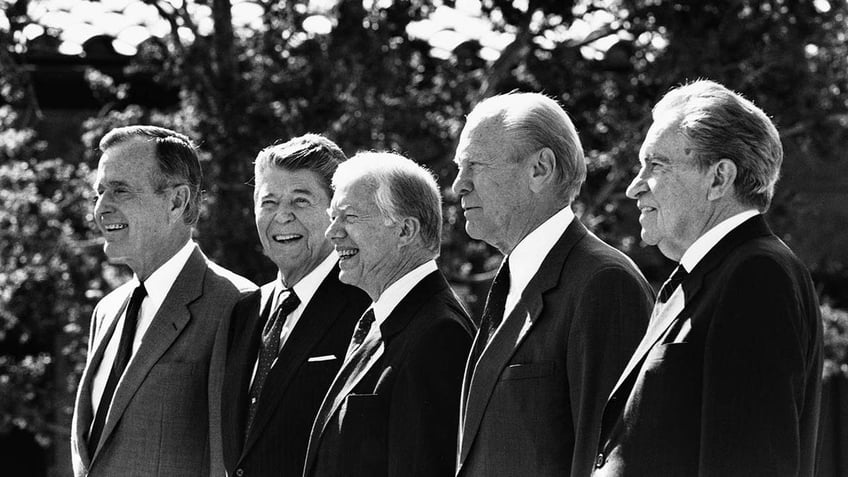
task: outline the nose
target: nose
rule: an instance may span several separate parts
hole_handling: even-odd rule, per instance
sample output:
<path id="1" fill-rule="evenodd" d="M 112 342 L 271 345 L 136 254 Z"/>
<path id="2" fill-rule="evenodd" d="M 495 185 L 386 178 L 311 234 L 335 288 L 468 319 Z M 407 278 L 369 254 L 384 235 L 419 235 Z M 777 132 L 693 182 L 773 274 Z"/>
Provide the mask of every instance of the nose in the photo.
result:
<path id="1" fill-rule="evenodd" d="M 330 240 L 343 238 L 345 234 L 344 228 L 339 224 L 338 218 L 334 219 L 331 219 L 330 225 L 325 232 L 325 237 Z"/>
<path id="2" fill-rule="evenodd" d="M 469 193 L 472 189 L 472 184 L 468 177 L 466 172 L 463 168 L 459 168 L 455 179 L 452 185 L 452 189 L 455 194 L 460 197 L 465 195 Z"/>
<path id="3" fill-rule="evenodd" d="M 626 196 L 631 199 L 637 199 L 648 189 L 647 184 L 642 174 L 644 171 L 640 170 L 638 175 L 633 179 L 629 185 L 626 190 Z"/>
<path id="4" fill-rule="evenodd" d="M 274 221 L 282 223 L 287 223 L 292 221 L 295 217 L 291 209 L 284 207 L 280 207 L 274 215 Z"/>
<path id="5" fill-rule="evenodd" d="M 96 196 L 94 203 L 94 214 L 95 220 L 99 220 L 100 217 L 110 212 L 112 208 L 108 199 L 109 194 L 104 193 Z"/>

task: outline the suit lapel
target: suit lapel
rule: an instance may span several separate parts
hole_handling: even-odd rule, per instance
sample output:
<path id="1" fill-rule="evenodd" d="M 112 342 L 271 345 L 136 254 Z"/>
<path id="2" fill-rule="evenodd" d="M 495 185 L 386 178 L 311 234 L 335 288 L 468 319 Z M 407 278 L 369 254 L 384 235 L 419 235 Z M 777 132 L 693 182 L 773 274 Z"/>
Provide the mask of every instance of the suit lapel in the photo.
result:
<path id="1" fill-rule="evenodd" d="M 151 369 L 177 338 L 190 320 L 191 316 L 188 305 L 202 295 L 204 278 L 207 266 L 203 254 L 196 248 L 179 275 L 143 337 L 140 347 L 134 355 L 116 389 L 114 397 L 95 456 L 98 451 L 107 440 L 134 395 Z"/>
<path id="2" fill-rule="evenodd" d="M 588 234 L 585 227 L 575 218 L 568 227 L 543 261 L 539 269 L 528 284 L 515 307 L 509 314 L 502 325 L 483 352 L 477 364 L 467 362 L 463 384 L 462 397 L 460 446 L 459 463 L 464 462 L 478 429 L 495 386 L 503 369 L 541 316 L 544 294 L 558 284 L 566 258 L 576 243 Z M 478 331 L 475 341 L 485 339 Z"/>
<path id="3" fill-rule="evenodd" d="M 260 400 L 260 405 L 242 454 L 245 454 L 256 441 L 288 388 L 289 382 L 309 357 L 311 351 L 348 305 L 347 295 L 339 293 L 340 283 L 337 277 L 339 272 L 337 264 L 319 287 L 307 306 L 300 319 L 283 346 L 276 362 L 270 372 Z M 341 355 L 338 359 L 345 359 Z"/>
<path id="4" fill-rule="evenodd" d="M 633 372 L 637 372 L 645 356 L 661 338 L 668 329 L 679 317 L 684 316 L 701 291 L 703 283 L 708 281 L 707 277 L 724 261 L 728 254 L 744 242 L 760 236 L 771 235 L 771 231 L 761 215 L 757 215 L 744 222 L 721 239 L 697 264 L 684 281 L 681 294 L 679 289 L 662 308 L 656 308 L 648 330 L 628 363 L 610 395 L 615 395 Z M 684 304 L 675 304 L 675 300 L 678 300 Z"/>
<path id="5" fill-rule="evenodd" d="M 87 437 L 93 418 L 93 410 L 91 402 L 92 387 L 94 378 L 100 366 L 107 346 L 112 337 L 118 321 L 126 308 L 132 291 L 129 287 L 126 287 L 125 298 L 114 314 L 110 316 L 111 320 L 106 328 L 102 330 L 95 329 L 92 338 L 95 342 L 92 348 L 94 353 L 85 369 L 80 382 L 80 389 L 77 396 L 76 409 L 74 421 L 74 428 L 78 453 L 87 469 L 91 459 L 87 443 Z"/>
<path id="6" fill-rule="evenodd" d="M 372 341 L 371 346 L 379 346 L 351 376 L 344 385 L 334 381 L 320 408 L 311 432 L 304 469 L 304 476 L 308 476 L 311 471 L 322 435 L 327 425 L 345 398 L 379 360 L 385 349 L 397 335 L 404 330 L 421 307 L 434 295 L 450 287 L 441 272 L 434 271 L 422 279 L 398 304 L 392 312 L 380 326 L 381 337 L 375 345 Z M 344 365 L 337 375 L 337 380 L 345 370 Z M 367 340 L 362 346 L 370 345 Z M 340 387 L 339 392 L 335 390 Z"/>

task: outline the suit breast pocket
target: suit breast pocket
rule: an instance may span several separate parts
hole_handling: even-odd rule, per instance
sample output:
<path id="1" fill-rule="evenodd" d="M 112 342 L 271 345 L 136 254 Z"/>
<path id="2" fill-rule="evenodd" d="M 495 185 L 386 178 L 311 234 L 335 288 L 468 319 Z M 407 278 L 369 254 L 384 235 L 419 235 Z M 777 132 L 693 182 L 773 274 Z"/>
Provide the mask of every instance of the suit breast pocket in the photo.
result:
<path id="1" fill-rule="evenodd" d="M 555 366 L 554 361 L 543 361 L 532 363 L 519 363 L 509 365 L 502 371 L 500 381 L 538 378 L 544 377 L 550 375 L 554 372 Z"/>

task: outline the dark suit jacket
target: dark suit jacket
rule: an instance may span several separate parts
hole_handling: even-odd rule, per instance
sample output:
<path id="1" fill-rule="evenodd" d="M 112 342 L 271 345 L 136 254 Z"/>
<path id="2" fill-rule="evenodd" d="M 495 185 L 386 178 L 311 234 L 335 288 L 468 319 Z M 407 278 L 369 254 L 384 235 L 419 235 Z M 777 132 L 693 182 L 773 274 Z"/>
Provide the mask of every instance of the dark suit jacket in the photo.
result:
<path id="1" fill-rule="evenodd" d="M 251 376 L 260 346 L 262 330 L 272 310 L 274 282 L 267 284 L 237 305 L 230 326 L 229 350 L 222 399 L 222 410 L 224 457 L 228 473 L 234 476 L 239 468 L 248 476 L 301 476 L 309 435 L 314 418 L 332 380 L 343 361 L 356 322 L 371 302 L 362 290 L 341 283 L 338 278 L 339 268 L 335 266 L 316 291 L 280 352 L 278 359 L 268 376 L 250 434 L 244 439 Z"/>
<path id="2" fill-rule="evenodd" d="M 144 335 L 142 344 L 129 364 L 113 398 L 113 402 L 97 450 L 90 456 L 86 443 L 89 428 L 93 419 L 91 401 L 92 382 L 103 356 L 105 347 L 115 330 L 117 319 L 127 305 L 132 289 L 128 284 L 120 287 L 99 301 L 92 317 L 88 356 L 76 397 L 71 440 L 74 472 L 76 476 L 207 476 L 210 464 L 209 392 L 214 383 L 211 354 L 219 322 L 229 314 L 241 295 L 257 288 L 251 282 L 208 261 L 198 249 L 192 253 Z"/>
<path id="3" fill-rule="evenodd" d="M 458 458 L 458 476 L 581 476 L 590 474 L 597 443 L 602 409 L 608 395 L 645 330 L 652 304 L 652 290 L 633 263 L 620 252 L 603 243 L 575 219 L 557 242 L 525 289 L 519 301 L 482 355 L 474 373 L 473 363 L 467 363 L 463 385 L 464 421 Z"/>
<path id="4" fill-rule="evenodd" d="M 695 267 L 683 283 L 686 304 L 676 316 L 672 310 L 655 318 L 645 339 L 629 363 L 605 409 L 597 475 L 668 476 L 813 476 L 815 463 L 817 427 L 821 393 L 822 353 L 822 327 L 815 291 L 806 268 L 778 238 L 773 235 L 760 215 L 748 220 L 725 236 Z"/>
<path id="5" fill-rule="evenodd" d="M 433 272 L 416 285 L 401 301 L 380 327 L 384 349 L 383 354 L 357 377 L 355 386 L 339 406 L 326 415 L 319 414 L 310 439 L 304 475 L 326 477 L 436 477 L 452 474 L 460 390 L 463 364 L 470 348 L 473 325 L 441 273 Z"/>

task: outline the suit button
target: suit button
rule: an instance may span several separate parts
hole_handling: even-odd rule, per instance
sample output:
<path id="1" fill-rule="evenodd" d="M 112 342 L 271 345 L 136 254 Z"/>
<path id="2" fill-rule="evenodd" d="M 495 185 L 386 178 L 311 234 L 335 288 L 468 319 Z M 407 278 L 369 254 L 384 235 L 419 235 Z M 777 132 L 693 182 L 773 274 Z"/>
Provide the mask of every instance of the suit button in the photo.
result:
<path id="1" fill-rule="evenodd" d="M 241 468 L 240 468 L 236 470 L 235 475 L 238 477 L 242 477 L 244 474 L 244 470 Z"/>
<path id="2" fill-rule="evenodd" d="M 596 468 L 600 468 L 604 465 L 605 461 L 605 457 L 603 453 L 599 453 L 596 459 L 595 466 Z"/>

